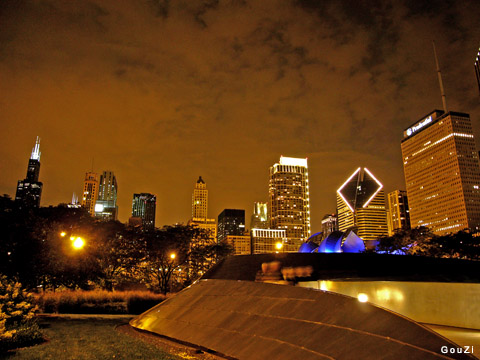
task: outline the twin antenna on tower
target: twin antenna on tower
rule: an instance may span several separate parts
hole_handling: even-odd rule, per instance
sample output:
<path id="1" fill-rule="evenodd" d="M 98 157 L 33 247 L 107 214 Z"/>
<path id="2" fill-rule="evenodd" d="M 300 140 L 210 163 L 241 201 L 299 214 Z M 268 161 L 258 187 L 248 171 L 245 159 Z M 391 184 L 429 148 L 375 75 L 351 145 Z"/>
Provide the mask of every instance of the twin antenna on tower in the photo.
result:
<path id="1" fill-rule="evenodd" d="M 445 92 L 444 90 L 442 78 L 438 60 L 436 50 L 435 43 L 436 42 L 432 41 L 434 54 L 439 82 L 441 92 L 443 107 L 444 112 L 447 113 L 447 109 Z"/>

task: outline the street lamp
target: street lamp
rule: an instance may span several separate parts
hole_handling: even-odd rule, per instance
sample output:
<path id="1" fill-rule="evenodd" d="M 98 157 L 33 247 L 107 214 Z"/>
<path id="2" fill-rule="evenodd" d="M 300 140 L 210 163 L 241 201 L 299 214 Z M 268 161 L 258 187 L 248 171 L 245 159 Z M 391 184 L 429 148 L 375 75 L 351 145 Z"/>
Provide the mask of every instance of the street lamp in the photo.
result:
<path id="1" fill-rule="evenodd" d="M 358 301 L 363 303 L 368 301 L 368 295 L 364 293 L 359 293 L 357 296 Z"/>
<path id="2" fill-rule="evenodd" d="M 280 251 L 283 247 L 283 243 L 279 242 L 277 242 L 276 245 L 275 244 L 277 250 Z"/>
<path id="3" fill-rule="evenodd" d="M 75 237 L 77 238 L 73 241 L 72 245 L 74 249 L 78 250 L 82 249 L 85 245 L 85 241 L 80 237 Z"/>
<path id="4" fill-rule="evenodd" d="M 174 260 L 176 256 L 176 254 L 175 253 L 171 253 L 170 256 L 171 259 Z"/>

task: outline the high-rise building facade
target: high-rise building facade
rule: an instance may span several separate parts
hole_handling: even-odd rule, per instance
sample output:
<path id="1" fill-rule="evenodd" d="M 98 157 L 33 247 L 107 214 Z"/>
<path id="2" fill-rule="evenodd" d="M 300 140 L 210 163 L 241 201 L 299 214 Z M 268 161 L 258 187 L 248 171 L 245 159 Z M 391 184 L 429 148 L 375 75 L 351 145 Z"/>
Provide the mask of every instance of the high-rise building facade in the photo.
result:
<path id="1" fill-rule="evenodd" d="M 323 218 L 321 222 L 322 226 L 322 239 L 324 239 L 331 233 L 338 230 L 338 226 L 337 215 L 335 214 L 326 214 Z"/>
<path id="2" fill-rule="evenodd" d="M 104 171 L 100 177 L 98 197 L 95 206 L 95 216 L 104 220 L 117 220 L 118 215 L 117 196 L 118 186 L 116 178 L 112 171 Z"/>
<path id="3" fill-rule="evenodd" d="M 456 232 L 466 229 L 475 232 L 480 229 L 480 166 L 469 114 L 451 111 L 446 113 L 440 110 L 434 110 L 409 127 L 404 132 L 404 138 L 401 143 L 405 180 L 409 206 L 411 227 L 426 226 L 439 235 Z"/>
<path id="4" fill-rule="evenodd" d="M 308 239 L 311 233 L 310 224 L 310 214 L 309 193 L 308 170 L 307 159 L 286 157 L 281 156 L 279 163 L 274 164 L 270 169 L 269 196 L 268 211 L 271 229 L 280 230 L 285 230 L 286 234 L 286 238 L 284 248 L 286 252 L 296 252 L 304 241 Z"/>
<path id="5" fill-rule="evenodd" d="M 39 208 L 40 204 L 43 185 L 41 181 L 39 183 L 40 159 L 41 154 L 40 149 L 40 138 L 37 136 L 35 145 L 32 151 L 30 159 L 29 159 L 26 177 L 24 180 L 19 180 L 17 184 L 15 200 L 16 206 L 21 209 L 30 208 Z"/>
<path id="6" fill-rule="evenodd" d="M 266 229 L 251 229 L 251 238 L 252 254 L 270 253 L 281 252 L 287 252 L 287 237 L 286 230 Z"/>
<path id="7" fill-rule="evenodd" d="M 238 235 L 242 236 L 245 232 L 245 210 L 241 209 L 225 209 L 218 215 L 217 230 L 217 239 L 218 243 L 224 241 L 228 235 Z"/>
<path id="8" fill-rule="evenodd" d="M 215 219 L 210 219 L 207 217 L 208 211 L 208 192 L 205 181 L 200 176 L 195 185 L 192 197 L 192 218 L 188 221 L 188 225 L 196 226 L 207 231 L 209 235 L 208 239 L 192 239 L 192 245 L 203 245 L 206 243 L 212 243 L 216 242 L 217 234 L 217 227 Z"/>
<path id="9" fill-rule="evenodd" d="M 388 228 L 389 236 L 392 236 L 396 230 L 403 229 L 410 229 L 410 217 L 409 213 L 407 192 L 403 190 L 396 190 L 387 194 L 387 216 Z"/>
<path id="10" fill-rule="evenodd" d="M 244 234 L 245 235 L 227 235 L 224 241 L 233 248 L 233 255 L 244 255 L 251 254 L 251 238 L 250 234 L 248 230 L 246 230 Z"/>
<path id="11" fill-rule="evenodd" d="M 156 202 L 156 196 L 152 194 L 148 193 L 142 193 L 138 194 L 133 194 L 132 209 L 132 218 L 142 218 L 142 227 L 143 231 L 153 231 L 155 228 Z"/>
<path id="12" fill-rule="evenodd" d="M 87 210 L 91 216 L 95 216 L 95 205 L 97 200 L 98 194 L 99 185 L 98 180 L 98 175 L 93 172 L 87 172 L 85 176 L 83 191 L 83 195 L 81 204 L 83 208 Z"/>
<path id="13" fill-rule="evenodd" d="M 254 205 L 254 209 L 251 218 L 250 228 L 265 229 L 269 227 L 268 214 L 268 206 L 266 202 L 255 202 Z"/>
<path id="14" fill-rule="evenodd" d="M 344 232 L 351 228 L 354 229 L 358 236 L 364 240 L 366 247 L 373 245 L 374 240 L 389 233 L 388 232 L 385 203 L 385 196 L 382 185 L 368 169 L 359 167 L 337 191 L 337 200 L 338 230 Z"/>

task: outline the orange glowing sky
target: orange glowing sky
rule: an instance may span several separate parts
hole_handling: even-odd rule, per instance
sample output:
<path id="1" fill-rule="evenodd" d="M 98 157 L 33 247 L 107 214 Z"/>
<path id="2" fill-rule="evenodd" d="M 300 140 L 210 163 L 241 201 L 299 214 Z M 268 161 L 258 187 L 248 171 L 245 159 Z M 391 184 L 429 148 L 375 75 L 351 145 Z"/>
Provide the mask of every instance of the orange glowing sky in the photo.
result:
<path id="1" fill-rule="evenodd" d="M 443 75 L 449 109 L 470 113 L 476 137 L 480 136 L 480 101 L 473 66 L 480 41 L 480 2 L 410 1 L 386 3 L 341 1 L 205 1 L 145 0 L 113 1 L 8 0 L 0 2 L 0 171 L 0 192 L 14 196 L 17 180 L 24 178 L 30 153 L 37 135 L 41 137 L 41 180 L 44 184 L 41 206 L 70 201 L 73 191 L 80 195 L 85 172 L 93 166 L 95 171 L 114 170 L 119 186 L 118 199 L 121 222 L 130 216 L 132 194 L 139 191 L 157 194 L 157 226 L 189 220 L 193 187 L 200 174 L 206 182 L 209 193 L 209 217 L 216 217 L 225 208 L 246 209 L 248 225 L 254 201 L 267 201 L 268 169 L 281 156 L 308 157 L 313 231 L 319 231 L 322 216 L 335 210 L 335 191 L 358 166 L 367 166 L 384 185 L 387 192 L 405 188 L 399 144 L 405 128 L 441 104 L 431 41 L 435 40 Z"/>

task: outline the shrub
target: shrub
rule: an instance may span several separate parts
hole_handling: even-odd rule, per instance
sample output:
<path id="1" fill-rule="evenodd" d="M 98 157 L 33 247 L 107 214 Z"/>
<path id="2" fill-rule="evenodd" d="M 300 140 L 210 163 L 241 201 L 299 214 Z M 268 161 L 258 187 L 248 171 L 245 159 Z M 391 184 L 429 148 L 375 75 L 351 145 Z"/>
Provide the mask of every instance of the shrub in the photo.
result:
<path id="1" fill-rule="evenodd" d="M 144 312 L 163 301 L 166 297 L 164 295 L 149 293 L 146 292 L 142 294 L 133 294 L 129 297 L 127 301 L 127 305 L 128 313 L 133 314 L 140 314 Z"/>
<path id="2" fill-rule="evenodd" d="M 43 312 L 94 314 L 138 314 L 161 302 L 165 299 L 165 295 L 156 294 L 146 291 L 120 291 L 110 292 L 101 290 L 87 291 L 78 290 L 71 291 L 47 292 L 37 296 L 37 304 Z"/>
<path id="3" fill-rule="evenodd" d="M 37 308 L 34 304 L 34 297 L 23 290 L 20 283 L 11 281 L 4 276 L 0 276 L 0 352 L 10 349 L 34 344 L 42 341 L 42 337 L 35 319 L 35 312 Z"/>

